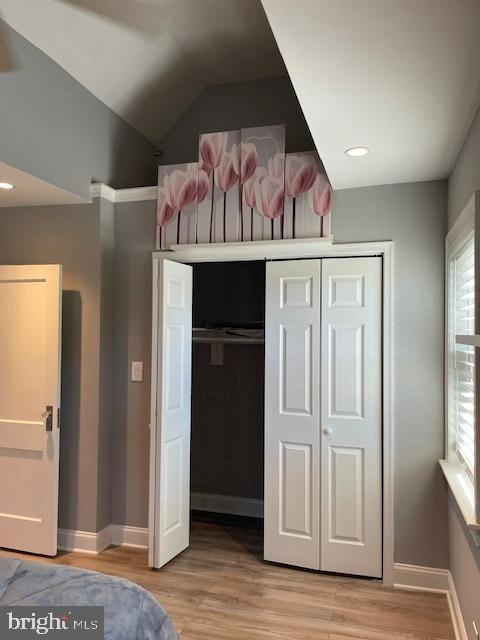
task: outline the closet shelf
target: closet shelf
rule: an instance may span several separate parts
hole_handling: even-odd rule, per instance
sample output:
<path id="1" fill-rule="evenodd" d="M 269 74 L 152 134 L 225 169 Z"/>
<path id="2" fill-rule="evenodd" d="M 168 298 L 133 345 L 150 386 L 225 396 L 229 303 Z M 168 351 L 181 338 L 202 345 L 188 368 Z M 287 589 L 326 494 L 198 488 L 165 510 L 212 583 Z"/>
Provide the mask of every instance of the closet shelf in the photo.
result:
<path id="1" fill-rule="evenodd" d="M 194 343 L 205 343 L 210 344 L 217 343 L 240 344 L 264 344 L 264 331 L 255 329 L 216 329 L 194 328 L 192 332 L 192 339 Z"/>

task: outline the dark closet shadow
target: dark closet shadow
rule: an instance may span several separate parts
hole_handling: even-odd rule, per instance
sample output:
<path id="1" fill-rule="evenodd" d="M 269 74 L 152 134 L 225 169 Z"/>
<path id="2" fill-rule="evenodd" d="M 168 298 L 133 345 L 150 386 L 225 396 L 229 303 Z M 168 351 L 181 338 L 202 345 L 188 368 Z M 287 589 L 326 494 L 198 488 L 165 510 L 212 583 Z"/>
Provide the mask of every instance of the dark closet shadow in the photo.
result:
<path id="1" fill-rule="evenodd" d="M 63 291 L 62 300 L 62 365 L 60 439 L 60 469 L 59 492 L 59 528 L 77 529 L 76 497 L 78 496 L 79 438 L 80 410 L 81 376 L 82 309 L 81 294 L 77 291 Z"/>

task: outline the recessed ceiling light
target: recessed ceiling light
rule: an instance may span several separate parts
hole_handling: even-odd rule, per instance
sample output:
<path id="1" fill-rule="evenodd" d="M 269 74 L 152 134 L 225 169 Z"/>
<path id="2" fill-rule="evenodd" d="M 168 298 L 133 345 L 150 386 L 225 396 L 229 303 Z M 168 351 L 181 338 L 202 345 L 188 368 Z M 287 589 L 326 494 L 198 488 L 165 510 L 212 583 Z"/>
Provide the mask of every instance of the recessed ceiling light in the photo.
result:
<path id="1" fill-rule="evenodd" d="M 0 182 L 0 189 L 9 190 L 13 189 L 14 187 L 14 185 L 10 183 L 6 182 Z"/>
<path id="2" fill-rule="evenodd" d="M 344 152 L 347 156 L 354 157 L 360 157 L 365 156 L 369 154 L 369 149 L 366 147 L 353 147 L 348 149 Z"/>

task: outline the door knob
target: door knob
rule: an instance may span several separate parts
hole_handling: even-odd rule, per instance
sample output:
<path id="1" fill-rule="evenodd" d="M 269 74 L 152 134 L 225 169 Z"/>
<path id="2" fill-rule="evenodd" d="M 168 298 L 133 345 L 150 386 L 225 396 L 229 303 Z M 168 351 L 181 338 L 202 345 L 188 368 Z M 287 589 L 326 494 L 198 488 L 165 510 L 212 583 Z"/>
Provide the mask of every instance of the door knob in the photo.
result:
<path id="1" fill-rule="evenodd" d="M 333 431 L 333 429 L 329 427 L 327 427 L 323 429 L 324 436 L 325 435 L 332 435 Z"/>

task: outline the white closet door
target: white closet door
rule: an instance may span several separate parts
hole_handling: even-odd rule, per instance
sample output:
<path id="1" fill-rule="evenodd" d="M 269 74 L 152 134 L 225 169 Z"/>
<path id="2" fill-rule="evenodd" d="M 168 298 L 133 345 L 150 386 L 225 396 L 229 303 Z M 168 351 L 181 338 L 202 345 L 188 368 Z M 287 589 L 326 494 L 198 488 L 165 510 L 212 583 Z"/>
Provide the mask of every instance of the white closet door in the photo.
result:
<path id="1" fill-rule="evenodd" d="M 158 569 L 186 548 L 189 544 L 190 448 L 191 414 L 191 353 L 192 331 L 192 270 L 190 266 L 162 259 L 159 264 L 158 295 L 154 303 L 154 323 L 154 336 L 157 347 L 156 375 L 152 379 L 152 397 L 156 398 L 153 408 L 152 423 L 153 427 L 152 442 L 154 453 L 151 457 L 151 491 L 156 498 L 150 502 L 150 527 L 153 521 L 153 561 L 149 562 Z"/>
<path id="2" fill-rule="evenodd" d="M 320 286 L 321 260 L 297 260 L 266 263 L 265 374 L 265 511 L 264 556 L 267 560 L 319 570 L 320 562 L 319 512 L 320 506 L 319 432 L 320 428 L 319 388 L 320 336 Z"/>
<path id="3" fill-rule="evenodd" d="M 321 570 L 377 577 L 382 575 L 382 470 L 381 329 L 381 258 L 324 259 L 322 263 L 322 417 L 321 474 L 322 496 L 321 521 Z"/>

